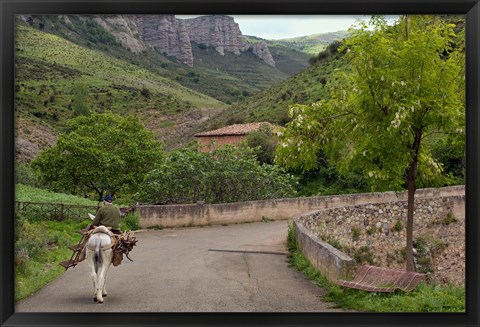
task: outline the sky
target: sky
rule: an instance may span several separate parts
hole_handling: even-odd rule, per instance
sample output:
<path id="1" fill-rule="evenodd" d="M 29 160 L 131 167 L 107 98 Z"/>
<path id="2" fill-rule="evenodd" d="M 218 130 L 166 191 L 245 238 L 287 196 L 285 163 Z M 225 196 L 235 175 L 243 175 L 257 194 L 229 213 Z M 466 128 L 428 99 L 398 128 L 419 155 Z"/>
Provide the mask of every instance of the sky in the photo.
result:
<path id="1" fill-rule="evenodd" d="M 258 15 L 231 15 L 238 24 L 243 35 L 248 35 L 255 36 L 266 39 L 278 39 L 295 37 L 321 33 L 334 32 L 342 30 L 348 30 L 356 21 L 370 18 L 370 16 L 331 15 L 317 15 L 313 16 L 309 15 L 268 15 L 264 16 Z M 199 16 L 190 16 L 176 15 L 176 17 L 181 19 L 197 17 Z M 392 15 L 391 19 L 395 19 Z"/>

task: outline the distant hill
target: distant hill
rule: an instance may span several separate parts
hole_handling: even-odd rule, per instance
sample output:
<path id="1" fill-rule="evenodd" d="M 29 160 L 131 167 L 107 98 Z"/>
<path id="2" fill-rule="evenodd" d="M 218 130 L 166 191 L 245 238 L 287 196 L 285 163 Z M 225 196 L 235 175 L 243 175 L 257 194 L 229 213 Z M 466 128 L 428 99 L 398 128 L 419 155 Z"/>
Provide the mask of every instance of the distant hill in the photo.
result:
<path id="1" fill-rule="evenodd" d="M 289 76 L 293 75 L 309 67 L 308 61 L 311 55 L 300 50 L 290 47 L 287 45 L 278 44 L 273 41 L 260 38 L 253 36 L 245 36 L 247 42 L 251 44 L 262 41 L 266 43 L 276 63 L 275 67 L 282 72 L 286 73 Z"/>
<path id="2" fill-rule="evenodd" d="M 319 55 L 315 64 L 303 71 L 278 84 L 271 87 L 243 101 L 233 105 L 212 118 L 204 127 L 205 130 L 216 128 L 235 123 L 244 123 L 266 121 L 273 123 L 282 125 L 286 123 L 289 119 L 287 114 L 288 106 L 295 103 L 308 104 L 324 99 L 328 99 L 329 95 L 329 85 L 334 85 L 336 81 L 331 79 L 331 75 L 334 69 L 345 69 L 346 63 L 343 54 L 337 51 L 338 43 L 330 46 Z"/>
<path id="3" fill-rule="evenodd" d="M 341 40 L 348 36 L 348 31 L 339 31 L 335 32 L 331 32 L 327 33 L 315 34 L 304 36 L 270 41 L 274 44 L 277 44 L 313 55 L 317 55 L 318 53 L 322 51 L 331 43 L 335 41 Z"/>

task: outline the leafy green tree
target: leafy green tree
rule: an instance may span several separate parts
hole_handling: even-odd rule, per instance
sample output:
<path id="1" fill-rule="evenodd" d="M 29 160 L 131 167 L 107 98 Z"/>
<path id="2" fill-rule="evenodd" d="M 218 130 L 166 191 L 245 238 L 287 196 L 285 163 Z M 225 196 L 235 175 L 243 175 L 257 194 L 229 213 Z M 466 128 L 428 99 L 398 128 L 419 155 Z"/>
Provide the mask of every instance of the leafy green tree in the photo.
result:
<path id="1" fill-rule="evenodd" d="M 246 136 L 244 141 L 245 145 L 253 149 L 259 161 L 265 163 L 269 164 L 273 164 L 275 152 L 276 146 L 277 148 L 277 143 L 272 130 L 267 124 L 262 124 L 258 130 L 251 132 Z"/>
<path id="2" fill-rule="evenodd" d="M 296 178 L 286 172 L 281 168 L 272 165 L 262 164 L 257 160 L 251 149 L 238 147 L 226 147 L 207 153 L 186 148 L 170 152 L 165 159 L 157 168 L 150 172 L 137 195 L 138 201 L 153 203 L 193 203 L 200 201 L 207 203 L 218 203 L 233 202 L 295 196 Z"/>
<path id="3" fill-rule="evenodd" d="M 138 118 L 133 116 L 127 116 L 123 117 L 112 113 L 85 115 L 67 121 L 67 132 L 59 136 L 56 145 L 41 152 L 34 160 L 32 164 L 39 173 L 41 180 L 55 189 L 63 189 L 72 193 L 82 194 L 88 191 L 95 191 L 100 201 L 107 192 L 114 195 L 118 192 L 125 193 L 134 193 L 143 181 L 145 176 L 162 157 L 161 144 L 154 139 L 154 135 L 144 127 Z"/>
<path id="4" fill-rule="evenodd" d="M 358 29 L 350 29 L 351 35 L 339 50 L 345 50 L 349 65 L 343 72 L 337 72 L 340 83 L 332 88 L 330 100 L 317 102 L 311 105 L 295 105 L 288 108 L 292 120 L 285 129 L 277 154 L 278 162 L 287 166 L 309 170 L 317 166 L 317 153 L 322 150 L 341 172 L 361 170 L 373 190 L 399 190 L 406 187 L 408 191 L 407 235 L 406 244 L 407 261 L 406 266 L 408 271 L 414 271 L 413 250 L 413 223 L 414 195 L 418 183 L 428 181 L 432 184 L 441 185 L 445 182 L 442 165 L 433 159 L 430 147 L 426 146 L 426 140 L 433 135 L 440 133 L 459 135 L 458 140 L 464 140 L 464 42 L 462 33 L 455 33 L 455 25 L 449 24 L 434 16 L 401 16 L 395 26 L 389 26 L 383 17 L 373 17 L 369 23 L 361 23 Z"/>

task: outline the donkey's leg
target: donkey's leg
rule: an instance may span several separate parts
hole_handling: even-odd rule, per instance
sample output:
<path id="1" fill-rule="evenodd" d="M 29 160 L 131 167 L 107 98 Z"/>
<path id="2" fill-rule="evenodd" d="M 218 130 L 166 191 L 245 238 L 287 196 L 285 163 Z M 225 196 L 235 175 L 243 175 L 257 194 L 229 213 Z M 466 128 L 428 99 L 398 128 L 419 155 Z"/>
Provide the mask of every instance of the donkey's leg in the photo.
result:
<path id="1" fill-rule="evenodd" d="M 105 286 L 106 275 L 106 271 L 105 262 L 99 269 L 98 273 L 97 298 L 99 303 L 103 303 L 103 293 Z"/>
<path id="2" fill-rule="evenodd" d="M 103 297 L 107 297 L 106 283 L 107 279 L 105 275 L 104 282 L 104 284 L 102 290 L 102 295 Z"/>
<path id="3" fill-rule="evenodd" d="M 99 283 L 98 287 L 103 291 L 99 294 L 102 294 L 102 303 L 103 301 L 103 297 L 104 293 L 106 296 L 106 291 L 105 287 L 106 283 L 106 276 L 111 263 L 112 253 L 112 252 L 108 250 L 102 253 L 103 258 L 103 262 L 99 271 Z"/>
<path id="4" fill-rule="evenodd" d="M 96 292 L 97 288 L 97 273 L 95 272 L 95 268 L 93 262 L 94 258 L 93 257 L 93 253 L 89 251 L 88 251 L 86 255 L 88 264 L 90 268 L 90 273 L 93 283 L 93 290 L 94 288 L 93 299 L 96 303 L 97 301 L 97 296 Z"/>

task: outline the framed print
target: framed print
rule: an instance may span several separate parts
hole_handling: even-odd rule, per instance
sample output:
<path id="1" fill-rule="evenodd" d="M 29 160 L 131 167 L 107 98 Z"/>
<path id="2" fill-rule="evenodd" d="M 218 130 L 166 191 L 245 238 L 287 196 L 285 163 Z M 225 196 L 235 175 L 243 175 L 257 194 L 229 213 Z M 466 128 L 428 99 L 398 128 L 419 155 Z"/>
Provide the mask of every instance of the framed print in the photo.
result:
<path id="1" fill-rule="evenodd" d="M 156 326 L 235 325 L 308 326 L 312 325 L 471 326 L 479 325 L 478 195 L 480 6 L 476 0 L 455 1 L 309 0 L 305 1 L 163 0 L 139 1 L 57 1 L 1 0 L 1 178 L 1 285 L 0 322 L 2 326 L 66 325 L 109 325 Z M 120 224 L 109 229 L 136 230 L 137 241 L 109 271 L 109 297 L 104 287 L 106 275 L 94 280 L 94 303 L 91 299 L 91 277 L 99 271 L 101 245 L 79 260 L 88 237 L 70 236 L 79 228 L 88 235 L 93 212 L 114 203 Z M 421 309 L 387 300 L 409 294 L 418 286 L 423 297 Z M 67 273 L 52 275 L 52 265 L 62 258 Z M 34 256 L 49 258 L 46 265 L 33 260 Z M 57 228 L 48 235 L 38 231 Z M 408 309 L 393 310 L 397 304 Z"/>

